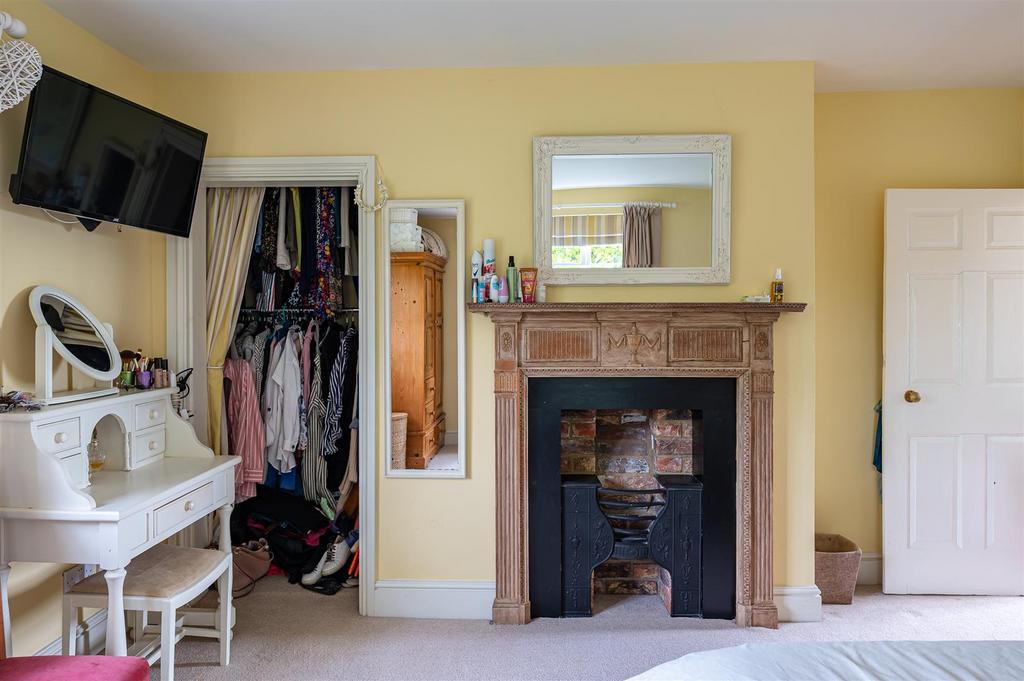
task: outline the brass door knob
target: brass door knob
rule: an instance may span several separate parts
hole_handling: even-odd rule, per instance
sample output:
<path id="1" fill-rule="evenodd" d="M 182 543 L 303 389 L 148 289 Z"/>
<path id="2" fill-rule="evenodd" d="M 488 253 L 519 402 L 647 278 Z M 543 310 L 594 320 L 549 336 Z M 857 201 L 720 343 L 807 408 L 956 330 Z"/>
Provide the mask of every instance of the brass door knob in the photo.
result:
<path id="1" fill-rule="evenodd" d="M 921 395 L 917 391 L 911 390 L 907 390 L 904 394 L 904 400 L 909 403 L 917 403 L 921 401 Z"/>

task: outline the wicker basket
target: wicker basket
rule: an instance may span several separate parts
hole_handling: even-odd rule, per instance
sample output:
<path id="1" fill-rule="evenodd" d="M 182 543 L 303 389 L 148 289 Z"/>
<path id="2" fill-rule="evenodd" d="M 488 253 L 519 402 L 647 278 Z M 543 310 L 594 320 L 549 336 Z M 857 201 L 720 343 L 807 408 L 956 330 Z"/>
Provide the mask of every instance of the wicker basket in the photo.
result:
<path id="1" fill-rule="evenodd" d="M 391 470 L 406 469 L 406 451 L 407 439 L 408 417 L 408 413 L 392 413 L 391 434 Z"/>
<path id="2" fill-rule="evenodd" d="M 852 604 L 862 553 L 860 547 L 853 541 L 841 535 L 833 534 L 815 534 L 815 583 L 821 592 L 822 604 Z"/>

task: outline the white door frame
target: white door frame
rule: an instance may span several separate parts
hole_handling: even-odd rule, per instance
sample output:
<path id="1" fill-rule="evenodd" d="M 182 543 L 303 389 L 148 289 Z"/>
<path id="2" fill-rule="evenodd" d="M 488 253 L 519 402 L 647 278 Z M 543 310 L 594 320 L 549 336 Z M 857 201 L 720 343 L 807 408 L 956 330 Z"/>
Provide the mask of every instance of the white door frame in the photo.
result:
<path id="1" fill-rule="evenodd" d="M 204 161 L 189 239 L 167 237 L 167 355 L 174 368 L 195 367 L 191 382 L 190 407 L 195 415 L 193 423 L 197 434 L 204 443 L 207 439 L 206 327 L 202 320 L 206 319 L 206 189 L 213 187 L 275 186 L 334 186 L 355 184 L 362 189 L 365 204 L 374 205 L 375 156 L 321 156 L 317 157 L 244 157 L 208 158 Z M 375 211 L 360 209 L 358 222 L 359 248 L 359 329 L 360 339 L 358 392 L 359 432 L 360 560 L 359 610 L 362 615 L 372 616 L 375 575 L 376 537 L 375 520 L 376 461 L 374 455 L 378 431 L 376 408 L 377 385 L 376 362 L 376 216 Z"/>

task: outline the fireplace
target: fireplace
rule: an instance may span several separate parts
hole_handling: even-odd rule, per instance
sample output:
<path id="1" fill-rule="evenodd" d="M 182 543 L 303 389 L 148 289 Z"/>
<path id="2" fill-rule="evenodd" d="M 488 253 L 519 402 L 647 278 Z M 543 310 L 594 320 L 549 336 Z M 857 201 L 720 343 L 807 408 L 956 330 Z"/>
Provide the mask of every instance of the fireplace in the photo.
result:
<path id="1" fill-rule="evenodd" d="M 529 595 L 533 617 L 588 616 L 591 592 L 661 594 L 671 615 L 732 619 L 735 615 L 735 503 L 736 379 L 725 378 L 647 377 L 561 377 L 528 379 Z M 595 539 L 605 533 L 613 539 L 595 567 L 579 565 L 580 544 L 604 549 Z M 578 531 L 574 508 L 564 501 L 568 489 L 578 496 L 592 518 L 590 533 Z M 683 564 L 671 557 L 688 541 L 697 562 L 686 565 L 687 580 L 683 580 Z M 663 556 L 651 555 L 651 532 L 663 539 Z M 675 502 L 694 500 L 682 519 Z"/>
<path id="2" fill-rule="evenodd" d="M 712 528 L 704 525 L 702 544 L 719 553 L 732 546 L 732 615 L 739 626 L 777 627 L 778 615 L 772 592 L 772 466 L 773 326 L 783 312 L 802 312 L 803 303 L 545 303 L 541 304 L 472 304 L 469 311 L 486 313 L 495 324 L 496 548 L 496 593 L 492 619 L 499 624 L 523 624 L 558 601 L 549 591 L 536 590 L 531 555 L 534 551 L 557 550 L 552 543 L 535 546 L 536 509 L 533 502 L 534 484 L 558 486 L 561 482 L 561 425 L 563 409 L 687 409 L 700 414 L 704 454 L 697 480 L 711 486 L 716 475 L 711 467 L 728 462 L 732 469 L 732 543 L 711 539 Z M 649 401 L 649 390 L 631 391 L 628 403 L 605 404 L 582 401 L 580 389 L 550 410 L 532 393 L 545 390 L 544 381 L 623 379 L 668 382 L 667 394 L 688 395 L 684 402 Z M 691 395 L 701 385 L 727 385 L 732 395 L 733 416 L 712 429 L 715 406 L 701 404 Z M 722 590 L 701 589 L 703 615 L 729 617 L 728 609 L 713 610 Z M 532 443 L 539 430 L 550 448 L 560 448 L 534 460 Z M 702 504 L 712 524 L 730 518 L 728 512 L 713 511 L 710 493 Z M 704 574 L 719 580 L 724 570 L 704 570 Z M 720 439 L 727 429 L 733 435 L 732 447 Z M 547 522 L 561 522 L 557 514 L 547 517 Z M 684 457 L 670 465 L 687 465 Z"/>

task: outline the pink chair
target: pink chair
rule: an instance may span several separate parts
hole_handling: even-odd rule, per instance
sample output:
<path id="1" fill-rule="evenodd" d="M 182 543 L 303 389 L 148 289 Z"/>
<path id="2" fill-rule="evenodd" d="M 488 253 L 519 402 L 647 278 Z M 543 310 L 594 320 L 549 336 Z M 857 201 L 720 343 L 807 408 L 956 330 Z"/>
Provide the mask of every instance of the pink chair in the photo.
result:
<path id="1" fill-rule="evenodd" d="M 0 661 L 0 681 L 150 681 L 149 668 L 145 659 L 136 657 L 114 657 L 93 655 L 76 657 L 54 656 L 15 657 Z"/>
<path id="2" fill-rule="evenodd" d="M 134 657 L 87 656 L 76 657 L 54 656 L 39 656 L 6 658 L 4 647 L 5 636 L 4 625 L 4 613 L 0 611 L 0 681 L 149 681 L 149 668 L 145 659 Z M 0 609 L 4 606 L 0 602 Z"/>

